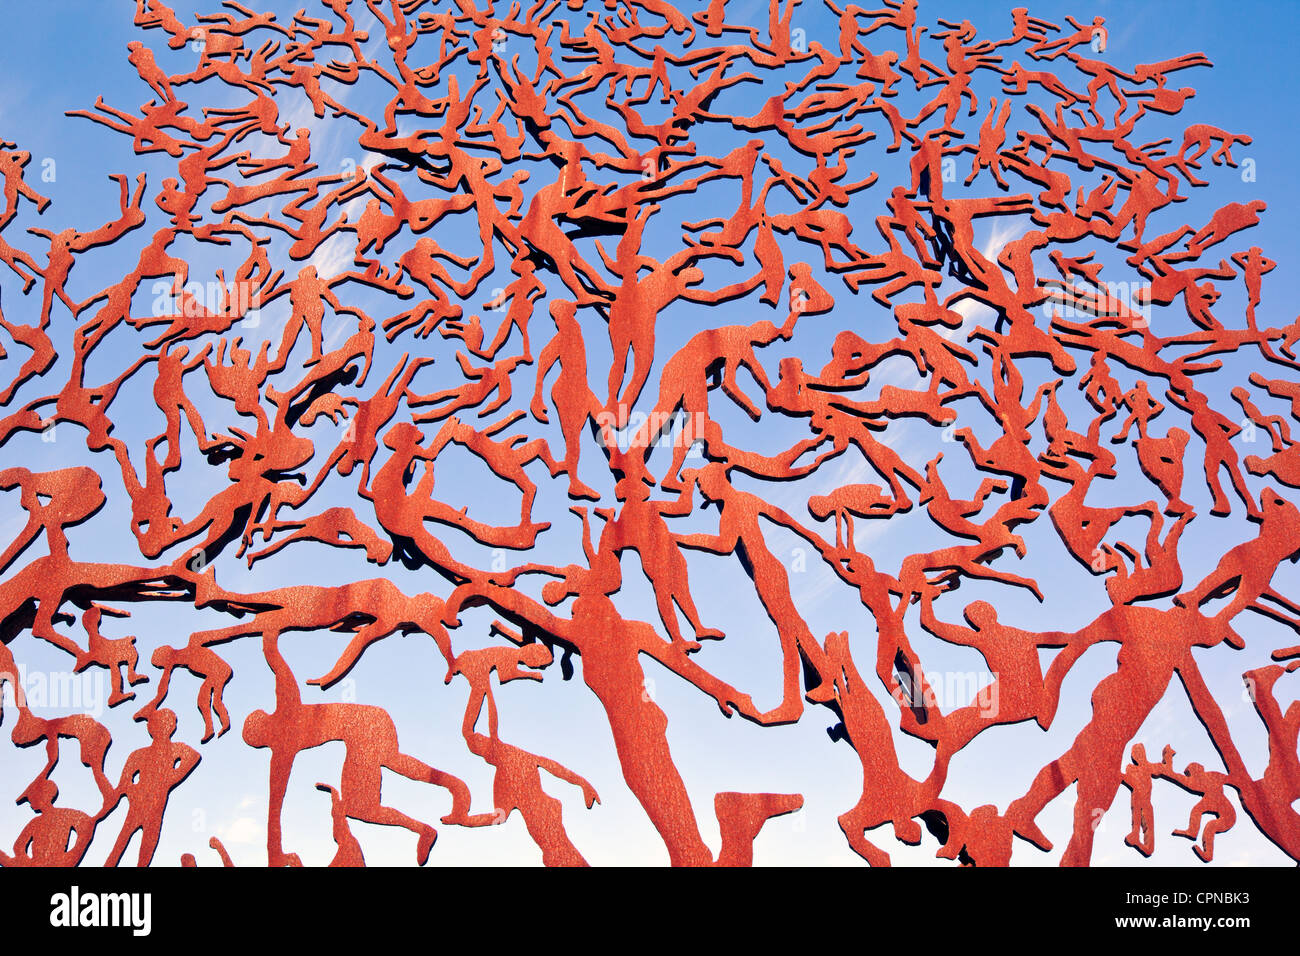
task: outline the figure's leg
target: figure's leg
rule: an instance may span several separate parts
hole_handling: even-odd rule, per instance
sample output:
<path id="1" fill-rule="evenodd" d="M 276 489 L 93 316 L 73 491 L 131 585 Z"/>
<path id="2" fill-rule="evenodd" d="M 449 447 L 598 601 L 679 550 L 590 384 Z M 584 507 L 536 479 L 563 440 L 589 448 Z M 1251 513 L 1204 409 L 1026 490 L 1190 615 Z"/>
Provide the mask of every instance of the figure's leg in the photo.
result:
<path id="1" fill-rule="evenodd" d="M 865 859 L 873 867 L 887 867 L 891 865 L 889 854 L 881 850 L 865 838 L 865 828 L 858 806 L 838 817 L 839 824 L 853 850 Z"/>
<path id="2" fill-rule="evenodd" d="M 133 816 L 129 815 L 127 820 L 114 846 L 110 852 L 105 862 L 105 867 L 117 867 L 125 850 L 136 830 L 141 828 L 134 821 Z"/>
<path id="3" fill-rule="evenodd" d="M 383 806 L 380 801 L 381 783 L 381 766 L 359 767 L 349 751 L 343 771 L 340 787 L 340 796 L 347 816 L 367 822 L 402 827 L 411 831 L 419 837 L 417 848 L 417 864 L 424 865 L 438 835 L 434 828 L 395 809 Z M 412 758 L 399 755 L 387 765 L 389 769 L 415 780 L 424 780 L 435 771 Z"/>

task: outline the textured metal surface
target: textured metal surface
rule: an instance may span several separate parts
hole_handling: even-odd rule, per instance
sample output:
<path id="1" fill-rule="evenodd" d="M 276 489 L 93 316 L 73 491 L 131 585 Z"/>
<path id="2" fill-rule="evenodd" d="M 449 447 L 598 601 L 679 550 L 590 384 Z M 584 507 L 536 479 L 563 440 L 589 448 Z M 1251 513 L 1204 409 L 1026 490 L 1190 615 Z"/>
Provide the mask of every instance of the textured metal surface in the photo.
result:
<path id="1" fill-rule="evenodd" d="M 34 472 L 6 457 L 0 488 L 16 492 L 27 522 L 0 555 L 0 674 L 17 692 L 3 718 L 16 747 L 45 746 L 49 762 L 36 780 L 9 782 L 35 814 L 0 863 L 77 864 L 97 838 L 114 866 L 138 831 L 140 865 L 151 862 L 168 803 L 211 741 L 233 729 L 269 756 L 267 862 L 299 863 L 282 838 L 281 807 L 297 755 L 333 741 L 347 748 L 339 779 L 323 782 L 340 866 L 365 862 L 348 820 L 410 829 L 422 865 L 439 831 L 382 802 L 382 770 L 448 791 L 447 827 L 489 827 L 518 811 L 547 864 L 585 864 L 563 821 L 600 801 L 582 773 L 508 742 L 496 698 L 507 682 L 580 676 L 603 709 L 624 780 L 678 865 L 748 864 L 765 821 L 803 807 L 800 794 L 717 793 L 721 847 L 710 849 L 667 739 L 668 714 L 646 690 L 649 669 L 670 671 L 715 701 L 721 713 L 770 727 L 827 707 L 862 766 L 861 798 L 838 817 L 849 846 L 872 864 L 889 864 L 888 834 L 915 846 L 928 826 L 945 858 L 986 865 L 1010 863 L 1016 835 L 1044 849 L 1065 839 L 1064 864 L 1090 862 L 1097 816 L 1131 791 L 1134 849 L 1153 852 L 1152 787 L 1173 785 L 1199 798 L 1183 834 L 1207 862 L 1241 808 L 1265 837 L 1300 861 L 1300 705 L 1278 701 L 1275 682 L 1300 664 L 1295 646 L 1244 675 L 1269 744 L 1263 775 L 1249 771 L 1192 651 L 1213 647 L 1226 668 L 1250 635 L 1248 610 L 1300 630 L 1300 608 L 1271 585 L 1278 565 L 1300 549 L 1300 512 L 1277 486 L 1298 487 L 1296 324 L 1271 328 L 1257 311 L 1271 260 L 1245 236 L 1266 205 L 1227 202 L 1206 222 L 1154 235 L 1156 220 L 1249 136 L 1195 123 L 1180 142 L 1147 143 L 1148 113 L 1176 117 L 1195 91 L 1179 85 L 1203 54 L 1122 69 L 1103 59 L 1105 21 L 1053 24 L 1015 10 L 1010 36 L 978 39 L 969 23 L 920 25 L 914 0 L 839 9 L 836 43 L 792 36 L 793 1 L 772 0 L 766 24 L 740 23 L 721 0 L 692 15 L 659 0 L 568 3 L 581 16 L 557 25 L 558 0 L 515 5 L 327 0 L 315 15 L 254 13 L 236 4 L 187 22 L 156 0 L 138 0 L 129 61 L 151 97 L 138 111 L 101 103 L 73 113 L 124 134 L 141 156 L 174 161 L 174 176 L 112 175 L 119 213 L 104 225 L 7 233 L 0 256 L 20 280 L 4 297 L 0 448 L 56 426 L 84 439 L 86 466 Z M 447 672 L 427 675 L 431 693 L 465 693 L 463 745 L 492 769 L 490 795 L 404 751 L 383 706 L 309 701 L 278 646 L 288 631 L 345 635 L 338 662 L 306 685 L 339 683 L 374 643 L 405 633 L 433 638 Z M 1009 806 L 960 806 L 944 790 L 953 756 L 987 729 L 1028 721 L 1049 729 L 1073 663 L 1098 642 L 1118 643 L 1117 667 L 1092 689 L 1092 719 Z M 701 642 L 723 640 L 729 623 L 699 610 L 686 556 L 703 552 L 741 563 L 779 638 L 781 698 L 763 703 L 714 674 Z M 951 590 L 974 578 L 1036 594 L 1050 573 L 1021 534 L 1048 522 L 1078 564 L 1104 579 L 1109 602 L 1078 630 L 1022 630 L 981 599 L 953 621 Z M 73 670 L 108 669 L 114 708 L 135 701 L 149 738 L 113 773 L 108 729 L 88 714 L 43 718 L 22 700 L 18 662 L 38 640 L 64 651 Z M 424 569 L 428 591 L 411 596 L 385 577 L 239 591 L 226 574 L 310 541 L 358 550 L 370 564 Z M 1177 678 L 1222 759 L 1222 770 L 1151 759 L 1134 737 Z M 434 464 L 451 445 L 479 459 L 522 504 L 517 523 L 489 524 L 440 499 Z M 813 634 L 794 594 L 776 528 L 802 539 L 858 606 L 839 631 Z M 915 637 L 922 633 L 980 654 L 997 681 L 962 706 L 937 707 Z M 128 604 L 157 600 L 232 617 L 139 659 L 135 637 L 111 637 Z M 925 509 L 948 543 L 884 569 L 855 546 L 855 528 Z M 78 561 L 66 534 L 104 508 L 109 483 L 131 503 L 113 524 L 140 563 Z M 228 712 L 231 642 L 258 643 L 275 682 L 273 709 Z M 280 109 L 292 96 L 377 160 L 332 173 Z M 1185 580 L 1178 544 L 1186 527 L 1245 513 L 1256 531 Z M 802 496 L 794 512 L 760 490 L 812 474 L 841 456 L 864 460 L 879 479 Z M 166 428 L 139 448 L 114 435 L 122 388 L 147 383 Z M 220 247 L 238 263 L 214 308 L 186 291 L 195 245 Z M 46 213 L 19 144 L 0 143 L 5 230 L 25 202 Z M 75 744 L 104 801 L 81 811 L 58 805 L 52 772 Z M 775 455 L 725 432 L 721 405 L 802 431 Z M 630 619 L 616 601 L 631 552 L 647 577 L 661 620 Z M 1258 364 L 1226 406 L 1197 385 L 1235 351 Z M 1099 490 L 1133 457 L 1150 483 L 1150 499 L 1103 507 Z M 670 199 L 738 186 L 741 204 L 665 224 Z M 893 449 L 886 431 L 907 418 L 949 442 L 916 462 Z M 1113 295 L 1090 251 L 1110 246 L 1142 277 L 1138 297 Z M 981 220 L 1028 216 L 1033 225 L 990 258 L 975 237 Z M 861 394 L 875 367 L 893 356 L 915 365 L 917 385 Z M 1073 831 L 1050 839 L 1035 823 L 1045 805 L 1073 786 Z M 688 307 L 700 331 L 666 352 L 656 328 L 666 309 Z M 288 300 L 280 339 L 249 345 L 247 316 Z M 447 217 L 471 217 L 481 245 L 463 255 L 438 245 Z M 205 733 L 195 748 L 174 738 L 195 681 Z M 923 780 L 902 769 L 898 733 L 933 745 Z M 341 94 L 363 79 L 385 90 L 382 114 L 358 113 Z M 910 181 L 887 183 L 870 166 L 872 149 L 909 156 Z M 1249 303 L 1240 322 L 1214 312 L 1220 287 L 1241 280 Z M 980 475 L 972 498 L 946 485 L 939 471 L 967 458 Z M 546 475 L 575 503 L 571 513 L 534 514 Z M 775 318 L 717 326 L 712 308 L 735 300 Z M 353 255 L 334 275 L 318 273 L 316 253 L 341 236 Z M 462 634 L 463 611 L 493 612 L 492 647 Z M 800 347 L 800 331 L 815 321 L 839 330 L 830 353 Z M 135 264 L 107 284 L 94 254 L 110 244 Z M 1245 426 L 1267 433 L 1271 453 L 1240 456 L 1232 438 Z M 840 211 L 857 194 L 876 197 L 875 230 Z M 712 126 L 755 138 L 723 155 L 708 154 Z M 175 310 L 141 314 L 155 279 L 171 285 Z M 76 302 L 68 276 L 82 259 L 98 292 Z M 453 364 L 421 355 L 434 332 L 458 346 Z M 178 515 L 173 496 L 217 482 L 201 507 Z M 1015 99 L 1031 92 L 1054 106 L 1026 105 L 1026 128 L 1007 128 Z M 913 118 L 894 106 L 899 87 L 931 97 Z M 583 562 L 566 565 L 554 540 L 581 534 Z M 391 369 L 374 367 L 377 342 L 409 349 Z M 358 289 L 395 303 L 382 315 L 353 305 Z M 1203 516 L 1182 495 L 1203 480 L 1213 501 Z M 759 76 L 782 78 L 783 92 L 743 95 Z M 996 321 L 970 328 L 965 303 L 989 307 Z M 1149 529 L 1136 545 L 1111 533 L 1120 524 Z M 608 353 L 590 338 L 591 321 L 608 328 Z M 688 514 L 717 531 L 672 530 Z M 122 804 L 118 834 L 95 831 Z M 56 356 L 71 359 L 69 379 L 55 382 Z M 1153 328 L 1152 307 L 1180 318 Z M 720 262 L 737 278 L 713 287 Z M 40 540 L 49 554 L 20 560 Z"/>

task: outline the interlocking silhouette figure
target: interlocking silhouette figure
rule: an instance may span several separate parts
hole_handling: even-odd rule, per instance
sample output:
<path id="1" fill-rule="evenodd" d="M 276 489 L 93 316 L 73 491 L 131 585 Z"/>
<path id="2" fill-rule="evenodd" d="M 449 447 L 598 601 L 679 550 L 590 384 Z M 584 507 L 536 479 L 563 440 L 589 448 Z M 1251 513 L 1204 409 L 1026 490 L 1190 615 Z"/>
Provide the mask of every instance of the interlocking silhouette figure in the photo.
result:
<path id="1" fill-rule="evenodd" d="M 1262 198 L 1228 201 L 1171 222 L 1183 200 L 1213 195 L 1256 140 L 1203 113 L 1188 78 L 1212 66 L 1201 52 L 1135 65 L 1104 58 L 1108 25 L 1100 15 L 1054 23 L 1015 8 L 1006 36 L 980 36 L 971 22 L 926 21 L 919 1 L 768 0 L 766 18 L 717 0 L 690 14 L 665 1 L 320 0 L 313 9 L 255 12 L 228 0 L 220 12 L 183 17 L 159 0 L 137 0 L 123 74 L 147 100 L 136 110 L 98 100 L 66 121 L 176 171 L 164 177 L 106 169 L 111 218 L 84 217 L 34 188 L 30 148 L 0 140 L 0 440 L 7 537 L 0 541 L 0 672 L 15 747 L 45 746 L 46 764 L 33 781 L 3 777 L 32 812 L 0 865 L 77 864 L 115 820 L 114 866 L 138 834 L 141 866 L 169 845 L 168 802 L 193 792 L 200 758 L 235 745 L 267 784 L 266 853 L 239 862 L 364 866 L 368 853 L 350 820 L 406 829 L 424 865 L 439 831 L 384 801 L 383 770 L 449 791 L 443 825 L 478 829 L 519 815 L 544 864 L 584 865 L 592 850 L 565 828 L 623 783 L 659 834 L 673 865 L 745 865 L 762 858 L 767 821 L 805 809 L 802 793 L 716 793 L 720 846 L 708 846 L 678 754 L 697 728 L 652 690 L 662 671 L 761 729 L 834 715 L 828 744 L 852 747 L 863 771 L 861 797 L 837 816 L 849 848 L 873 865 L 890 864 L 889 835 L 915 847 L 934 834 L 937 858 L 989 866 L 1060 845 L 1062 864 L 1091 863 L 1098 815 L 1129 789 L 1134 851 L 1155 852 L 1157 798 L 1174 786 L 1198 798 L 1182 835 L 1205 862 L 1246 824 L 1300 862 L 1300 706 L 1285 697 L 1300 648 L 1278 646 L 1276 627 L 1300 632 L 1300 606 L 1277 569 L 1300 554 L 1298 319 L 1281 322 L 1269 284 L 1288 268 L 1253 239 L 1275 213 Z M 1062 707 L 1091 706 L 1083 730 L 1007 805 L 960 806 L 945 785 L 962 747 L 993 747 L 1011 723 L 1050 728 Z M 606 720 L 619 772 L 563 763 L 514 743 L 529 685 L 569 680 L 577 663 Z M 386 707 L 382 641 L 428 637 L 447 670 L 414 675 L 461 714 L 434 769 Z M 339 776 L 322 781 L 334 849 L 285 848 L 282 819 L 298 754 L 341 742 Z M 109 671 L 108 714 L 45 713 L 18 676 L 39 651 L 74 672 Z M 1268 767 L 1254 777 L 1201 670 L 1210 662 L 1244 676 L 1268 746 Z M 1175 767 L 1168 743 L 1138 737 L 1165 695 L 1185 695 L 1221 760 Z M 935 642 L 973 651 L 994 675 L 965 699 L 942 697 Z M 164 601 L 207 619 L 182 634 L 123 633 L 124 606 Z M 710 576 L 725 564 L 742 569 L 776 636 L 751 633 Z M 256 637 L 275 696 L 247 713 L 226 694 Z M 51 776 L 72 740 L 103 804 L 65 807 Z M 1078 702 L 1066 680 L 1092 646 L 1118 643 L 1116 667 Z M 1084 627 L 1052 624 L 1057 579 L 1095 583 Z M 724 680 L 727 648 L 781 663 L 758 693 Z M 311 641 L 335 662 L 300 682 L 280 646 Z M 203 737 L 186 744 L 173 708 L 194 677 Z M 1075 785 L 1070 832 L 1040 830 L 1040 811 Z M 638 566 L 658 617 L 644 621 L 622 586 Z M 921 778 L 902 768 L 902 734 L 932 745 Z M 453 769 L 491 767 L 491 795 L 474 793 Z M 365 673 L 364 701 L 322 695 Z M 110 730 L 143 684 L 128 732 Z M 423 582 L 406 594 L 397 565 Z M 966 582 L 990 599 L 952 596 Z"/>

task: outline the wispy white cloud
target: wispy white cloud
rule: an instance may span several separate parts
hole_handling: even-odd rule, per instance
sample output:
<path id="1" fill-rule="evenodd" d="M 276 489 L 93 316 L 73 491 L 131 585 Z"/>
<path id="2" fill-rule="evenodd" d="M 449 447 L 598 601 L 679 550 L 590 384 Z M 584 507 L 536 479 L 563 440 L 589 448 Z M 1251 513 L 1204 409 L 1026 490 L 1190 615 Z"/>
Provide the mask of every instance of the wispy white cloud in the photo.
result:
<path id="1" fill-rule="evenodd" d="M 239 845 L 256 845 L 262 843 L 265 839 L 265 827 L 252 817 L 243 816 L 238 818 L 228 826 L 218 828 L 218 835 L 224 843 Z"/>

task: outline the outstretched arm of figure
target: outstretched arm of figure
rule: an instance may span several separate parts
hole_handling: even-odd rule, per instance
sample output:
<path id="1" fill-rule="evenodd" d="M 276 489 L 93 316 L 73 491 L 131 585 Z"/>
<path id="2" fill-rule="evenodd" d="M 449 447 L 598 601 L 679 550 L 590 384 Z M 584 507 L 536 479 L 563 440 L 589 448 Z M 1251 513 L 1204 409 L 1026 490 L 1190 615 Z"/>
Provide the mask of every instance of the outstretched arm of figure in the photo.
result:
<path id="1" fill-rule="evenodd" d="M 731 716 L 732 707 L 743 716 L 750 719 L 757 719 L 759 713 L 755 708 L 749 694 L 741 694 L 736 688 L 715 676 L 689 658 L 679 646 L 666 642 L 647 624 L 637 628 L 640 638 L 641 650 L 657 660 L 667 668 L 715 699 L 725 716 Z"/>
<path id="2" fill-rule="evenodd" d="M 1171 388 L 1166 390 L 1166 394 L 1170 401 L 1179 408 L 1189 413 L 1193 411 L 1192 407 L 1180 393 Z"/>
<path id="3" fill-rule="evenodd" d="M 673 536 L 680 546 L 697 550 L 704 550 L 720 555 L 731 554 L 735 550 L 737 539 L 733 536 L 728 537 L 722 534 L 713 535 L 705 533 L 691 533 L 693 534 L 677 535 Z"/>
<path id="4" fill-rule="evenodd" d="M 537 766 L 541 769 L 545 770 L 553 776 L 582 790 L 588 809 L 600 801 L 598 794 L 592 785 L 584 778 L 556 761 L 546 757 L 537 756 Z"/>
<path id="5" fill-rule="evenodd" d="M 140 772 L 139 762 L 132 757 L 128 757 L 123 769 L 118 786 L 113 792 L 106 797 L 103 805 L 93 818 L 96 822 L 100 822 L 115 810 L 121 801 L 126 795 L 126 785 L 136 773 Z"/>
<path id="6" fill-rule="evenodd" d="M 284 748 L 272 750 L 268 806 L 268 828 L 267 835 L 268 867 L 282 867 L 288 865 L 302 865 L 299 857 L 293 853 L 286 854 L 283 849 L 282 812 L 289 777 L 296 753 L 287 752 Z"/>
<path id="7" fill-rule="evenodd" d="M 762 366 L 753 355 L 751 351 L 749 356 L 743 357 L 737 361 L 729 361 L 725 362 L 722 390 L 748 414 L 753 421 L 760 421 L 761 412 L 740 387 L 736 377 L 739 366 L 743 366 L 749 370 L 765 393 L 771 390 L 771 384 Z"/>
<path id="8" fill-rule="evenodd" d="M 1211 741 L 1223 760 L 1226 767 L 1231 785 L 1239 788 L 1252 779 L 1233 740 L 1221 709 L 1206 685 L 1195 661 L 1189 652 L 1177 667 L 1178 676 L 1186 691 L 1194 711 L 1210 737 Z"/>
<path id="9" fill-rule="evenodd" d="M 268 630 L 263 636 L 263 650 L 265 658 L 275 677 L 275 682 L 277 706 L 293 703 L 301 703 L 301 698 L 296 679 L 278 648 L 279 631 Z"/>
<path id="10" fill-rule="evenodd" d="M 179 784 L 192 773 L 199 763 L 201 758 L 197 751 L 187 745 L 181 744 L 179 748 L 179 756 L 175 758 L 173 764 L 175 784 Z"/>
<path id="11" fill-rule="evenodd" d="M 34 514 L 10 545 L 0 557 L 0 574 L 4 573 L 10 565 L 36 538 L 43 526 Z"/>
<path id="12" fill-rule="evenodd" d="M 921 597 L 920 623 L 924 629 L 944 641 L 965 646 L 974 646 L 977 642 L 978 632 L 973 629 L 939 620 L 935 615 L 933 609 L 933 596 L 924 590 Z"/>
<path id="13" fill-rule="evenodd" d="M 530 409 L 534 417 L 545 424 L 549 421 L 548 413 L 542 395 L 546 376 L 553 365 L 560 361 L 561 355 L 557 337 L 550 341 L 542 350 L 538 358 L 536 378 Z"/>
<path id="14" fill-rule="evenodd" d="M 597 552 L 593 545 L 588 510 L 585 506 L 572 506 L 569 511 L 579 515 L 582 525 L 582 543 L 583 551 L 589 567 L 596 561 Z M 607 523 L 610 518 L 606 517 Z"/>
<path id="15" fill-rule="evenodd" d="M 776 506 L 764 504 L 761 509 L 761 514 L 770 520 L 785 527 L 814 545 L 821 550 L 823 545 L 829 546 L 813 530 L 809 529 L 787 512 Z"/>
<path id="16" fill-rule="evenodd" d="M 1043 383 L 1037 390 L 1031 403 L 1026 410 L 1029 422 L 1031 422 L 1037 418 L 1040 410 L 1043 399 L 1052 389 L 1057 383 Z"/>
<path id="17" fill-rule="evenodd" d="M 678 497 L 675 501 L 670 500 L 657 504 L 659 513 L 664 516 L 682 516 L 691 514 L 694 509 L 693 496 L 694 482 L 684 482 Z"/>
<path id="18" fill-rule="evenodd" d="M 491 691 L 487 683 L 490 678 L 488 674 L 484 674 L 481 684 L 477 681 L 471 681 L 471 690 L 462 724 L 462 733 L 471 751 L 480 756 L 486 751 L 489 738 L 475 730 L 481 715 L 484 699 L 491 699 Z"/>
<path id="19" fill-rule="evenodd" d="M 1086 629 L 1071 635 L 1061 635 L 1068 640 L 1064 648 L 1053 660 L 1044 679 L 1044 692 L 1048 699 L 1055 701 L 1059 699 L 1061 685 L 1069 671 L 1086 650 L 1095 643 L 1110 639 L 1110 635 L 1101 633 L 1095 629 Z M 1055 706 L 1050 709 L 1054 714 Z"/>

